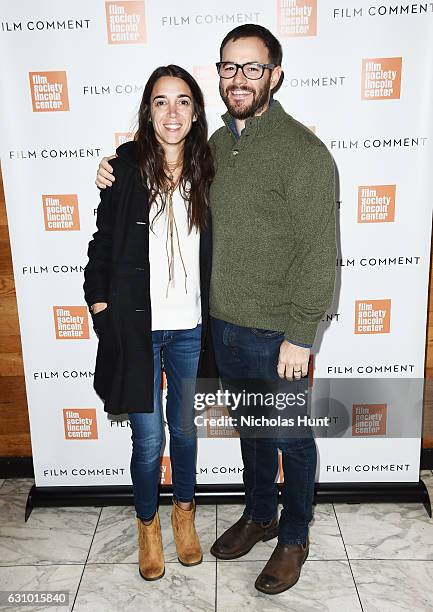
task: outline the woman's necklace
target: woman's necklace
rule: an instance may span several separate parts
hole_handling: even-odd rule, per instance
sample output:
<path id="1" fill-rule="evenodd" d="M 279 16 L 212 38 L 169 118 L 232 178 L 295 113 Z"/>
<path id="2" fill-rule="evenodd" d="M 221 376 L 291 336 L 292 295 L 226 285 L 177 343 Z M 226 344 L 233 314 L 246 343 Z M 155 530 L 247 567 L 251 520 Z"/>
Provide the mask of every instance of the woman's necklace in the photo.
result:
<path id="1" fill-rule="evenodd" d="M 170 183 L 170 190 L 174 190 L 177 185 L 175 184 L 174 179 L 174 175 L 177 169 L 181 167 L 183 163 L 183 162 L 182 158 L 178 158 L 177 160 L 171 162 L 166 160 L 164 166 L 165 164 L 165 169 L 167 172 Z"/>
<path id="2" fill-rule="evenodd" d="M 185 292 L 187 292 L 187 273 L 181 250 L 178 230 L 174 213 L 173 200 L 173 195 L 179 183 L 181 172 L 175 182 L 174 177 L 176 170 L 182 166 L 183 160 L 180 158 L 172 162 L 165 160 L 165 169 L 167 173 L 170 184 L 167 195 L 167 223 L 166 246 L 168 265 L 169 279 L 166 292 L 166 297 L 168 297 L 168 291 L 171 284 L 174 288 L 174 232 L 176 235 L 179 253 L 185 276 Z"/>

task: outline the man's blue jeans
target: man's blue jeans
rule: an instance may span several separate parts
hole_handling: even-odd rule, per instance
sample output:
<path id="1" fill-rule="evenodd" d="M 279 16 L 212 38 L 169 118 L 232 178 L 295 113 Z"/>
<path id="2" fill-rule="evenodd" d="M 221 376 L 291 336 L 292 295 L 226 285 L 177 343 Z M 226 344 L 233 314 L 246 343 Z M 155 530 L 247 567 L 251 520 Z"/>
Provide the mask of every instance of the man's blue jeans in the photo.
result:
<path id="1" fill-rule="evenodd" d="M 194 423 L 194 386 L 189 382 L 196 379 L 201 346 L 201 324 L 191 330 L 157 331 L 152 332 L 154 360 L 154 411 L 150 413 L 130 413 L 129 418 L 132 430 L 132 440 L 133 446 L 130 466 L 136 512 L 137 516 L 145 521 L 150 520 L 156 511 L 158 498 L 158 486 L 160 478 L 160 455 L 164 437 L 164 426 L 161 391 L 161 351 L 162 351 L 167 382 L 166 416 L 170 434 L 170 455 L 174 496 L 178 501 L 187 502 L 193 500 L 196 477 L 196 456 L 197 444 Z"/>
<path id="2" fill-rule="evenodd" d="M 282 453 L 284 480 L 282 491 L 282 500 L 283 508 L 280 519 L 278 541 L 284 544 L 304 544 L 307 538 L 309 522 L 312 518 L 312 507 L 317 456 L 314 438 L 285 437 L 271 438 L 245 437 L 241 431 L 241 449 L 244 466 L 243 474 L 246 504 L 244 515 L 258 522 L 267 522 L 278 514 L 278 490 L 275 482 L 278 469 L 278 448 Z M 284 339 L 284 333 L 238 326 L 211 317 L 211 325 L 216 361 L 224 386 L 230 386 L 230 379 L 249 379 L 278 380 L 277 365 L 280 345 Z M 308 383 L 305 378 L 300 381 L 286 382 L 297 394 L 302 387 L 306 391 Z"/>

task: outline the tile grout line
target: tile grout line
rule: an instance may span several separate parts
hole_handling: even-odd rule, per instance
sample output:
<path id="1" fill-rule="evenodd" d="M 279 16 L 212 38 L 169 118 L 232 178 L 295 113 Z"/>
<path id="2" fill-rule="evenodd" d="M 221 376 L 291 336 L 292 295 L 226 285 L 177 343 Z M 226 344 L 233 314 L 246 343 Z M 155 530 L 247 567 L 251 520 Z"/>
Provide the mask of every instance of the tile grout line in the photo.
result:
<path id="1" fill-rule="evenodd" d="M 332 503 L 332 505 L 337 524 L 346 555 L 353 581 L 356 591 L 361 608 L 361 611 L 364 612 L 364 610 L 360 596 L 357 583 L 356 582 L 353 572 L 350 560 L 342 533 L 340 525 L 334 503 Z"/>
<path id="2" fill-rule="evenodd" d="M 104 507 L 100 507 L 100 510 L 99 515 L 97 520 L 92 538 L 90 544 L 85 562 L 83 568 L 77 588 L 73 603 L 71 610 L 71 612 L 73 612 L 78 594 L 86 567 L 87 563 L 96 533 L 99 523 L 103 508 Z"/>
<path id="3" fill-rule="evenodd" d="M 51 562 L 53 563 L 29 563 L 8 565 L 0 564 L 0 569 L 27 567 L 47 568 L 54 567 L 76 567 L 84 564 L 82 562 L 72 563 Z M 97 561 L 93 562 L 87 562 L 86 565 L 89 566 L 120 565 L 137 565 L 137 562 L 124 562 L 126 561 L 118 562 Z M 165 560 L 165 564 L 179 564 L 178 560 L 173 560 L 169 561 Z M 203 559 L 202 563 L 214 563 L 213 559 L 209 560 Z"/>
<path id="4" fill-rule="evenodd" d="M 65 563 L 54 562 L 50 563 L 30 563 L 5 565 L 0 563 L 0 569 L 27 567 L 47 568 L 54 567 L 75 567 L 83 564 L 81 563 Z M 406 562 L 421 563 L 433 563 L 433 559 L 394 558 L 396 559 L 371 557 L 369 558 L 352 558 L 352 561 L 388 562 L 391 561 L 394 563 Z M 86 566 L 103 565 L 136 565 L 136 562 L 117 562 L 97 561 L 95 562 L 87 562 Z M 237 563 L 265 563 L 267 559 L 244 559 L 240 560 L 222 561 L 222 564 Z M 340 558 L 318 559 L 314 559 L 308 558 L 308 563 L 314 563 L 337 562 L 347 559 L 347 554 L 345 559 Z M 203 559 L 202 563 L 215 563 L 216 560 L 211 559 L 209 560 Z M 167 561 L 166 559 L 165 563 L 170 564 L 177 564 L 178 560 Z"/>

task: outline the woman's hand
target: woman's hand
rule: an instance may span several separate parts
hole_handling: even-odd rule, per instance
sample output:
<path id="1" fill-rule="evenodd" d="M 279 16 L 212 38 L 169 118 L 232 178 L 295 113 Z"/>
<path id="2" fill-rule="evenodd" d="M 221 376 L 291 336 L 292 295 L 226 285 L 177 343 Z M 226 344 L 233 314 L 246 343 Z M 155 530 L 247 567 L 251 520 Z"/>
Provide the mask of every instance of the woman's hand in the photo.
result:
<path id="1" fill-rule="evenodd" d="M 106 309 L 108 305 L 108 304 L 103 302 L 101 303 L 96 303 L 91 306 L 91 310 L 94 315 Z"/>

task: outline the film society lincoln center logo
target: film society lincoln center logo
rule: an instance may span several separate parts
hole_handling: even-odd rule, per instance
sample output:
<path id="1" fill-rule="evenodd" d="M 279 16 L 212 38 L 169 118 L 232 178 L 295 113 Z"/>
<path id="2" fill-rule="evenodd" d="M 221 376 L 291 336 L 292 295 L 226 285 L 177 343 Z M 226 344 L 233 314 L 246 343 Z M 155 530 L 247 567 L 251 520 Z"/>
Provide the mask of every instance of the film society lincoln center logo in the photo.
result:
<path id="1" fill-rule="evenodd" d="M 284 481 L 284 476 L 283 465 L 282 454 L 280 450 L 278 452 L 278 470 L 276 482 L 282 484 Z"/>
<path id="2" fill-rule="evenodd" d="M 142 44 L 147 42 L 146 35 L 145 4 L 143 0 L 139 1 L 135 0 L 120 0 L 118 1 L 109 1 L 105 2 L 108 43 L 113 45 L 122 44 Z"/>
<path id="3" fill-rule="evenodd" d="M 63 409 L 64 431 L 66 440 L 83 440 L 98 439 L 98 432 L 96 414 L 96 409 L 92 408 L 69 408 Z"/>
<path id="4" fill-rule="evenodd" d="M 121 145 L 134 139 L 134 132 L 115 132 L 114 137 L 115 135 L 115 147 L 117 148 Z"/>
<path id="5" fill-rule="evenodd" d="M 317 0 L 277 0 L 278 34 L 283 37 L 296 37 L 317 36 Z"/>
<path id="6" fill-rule="evenodd" d="M 54 316 L 54 322 L 56 339 L 66 340 L 77 339 L 89 339 L 89 326 L 87 310 L 86 306 L 53 306 Z"/>
<path id="7" fill-rule="evenodd" d="M 387 404 L 354 404 L 352 407 L 352 436 L 363 436 L 386 435 Z"/>
<path id="8" fill-rule="evenodd" d="M 193 75 L 198 82 L 203 92 L 205 98 L 206 104 L 216 105 L 220 104 L 220 100 L 218 84 L 218 76 L 214 65 L 195 65 L 193 68 Z"/>
<path id="9" fill-rule="evenodd" d="M 42 199 L 45 229 L 47 231 L 72 231 L 80 229 L 80 225 L 78 205 L 78 199 L 76 194 L 58 194 L 56 195 L 42 195 Z"/>
<path id="10" fill-rule="evenodd" d="M 375 185 L 365 186 L 358 186 L 358 223 L 369 223 L 394 222 L 395 218 L 395 207 L 396 185 Z"/>
<path id="11" fill-rule="evenodd" d="M 239 437 L 239 434 L 236 430 L 230 423 L 228 410 L 226 406 L 214 406 L 206 409 L 206 415 L 207 419 L 206 426 L 206 438 L 232 438 Z"/>
<path id="12" fill-rule="evenodd" d="M 66 71 L 48 71 L 44 72 L 29 72 L 29 78 L 33 112 L 48 112 L 69 111 L 69 103 Z"/>
<path id="13" fill-rule="evenodd" d="M 378 300 L 355 300 L 355 334 L 375 334 L 390 333 L 390 328 L 391 304 L 391 299 L 382 299 Z"/>
<path id="14" fill-rule="evenodd" d="M 400 99 L 402 67 L 402 57 L 395 57 L 393 58 L 382 58 L 362 59 L 362 66 L 361 100 L 379 100 Z"/>

